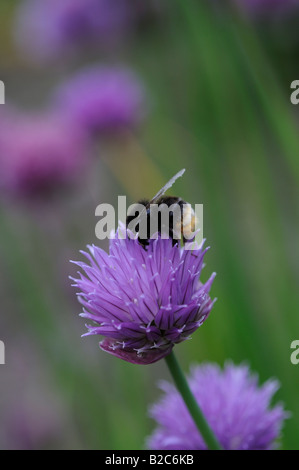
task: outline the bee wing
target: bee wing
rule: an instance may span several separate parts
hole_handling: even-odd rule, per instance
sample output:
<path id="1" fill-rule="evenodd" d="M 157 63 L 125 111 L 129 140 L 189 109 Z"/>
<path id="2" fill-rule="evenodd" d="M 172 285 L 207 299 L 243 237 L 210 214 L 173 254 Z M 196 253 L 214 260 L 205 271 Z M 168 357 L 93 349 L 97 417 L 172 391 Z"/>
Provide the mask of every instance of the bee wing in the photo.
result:
<path id="1" fill-rule="evenodd" d="M 182 169 L 169 180 L 148 203 L 144 209 L 139 215 L 136 220 L 138 221 L 145 215 L 147 210 L 150 206 L 151 204 L 155 204 L 155 203 L 167 190 L 171 188 L 175 181 L 184 174 L 185 170 L 186 169 Z"/>
<path id="2" fill-rule="evenodd" d="M 171 188 L 175 181 L 184 174 L 185 170 L 186 169 L 182 169 L 175 175 L 164 185 L 147 205 L 146 209 L 147 208 L 151 205 L 149 204 L 154 204 L 167 190 Z"/>

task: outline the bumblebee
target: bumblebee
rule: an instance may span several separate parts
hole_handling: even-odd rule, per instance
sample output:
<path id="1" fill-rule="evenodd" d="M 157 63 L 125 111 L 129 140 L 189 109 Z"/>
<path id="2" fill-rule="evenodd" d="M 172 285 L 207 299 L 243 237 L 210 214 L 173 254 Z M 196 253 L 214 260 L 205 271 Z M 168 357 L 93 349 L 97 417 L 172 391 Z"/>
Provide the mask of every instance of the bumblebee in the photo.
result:
<path id="1" fill-rule="evenodd" d="M 185 171 L 185 168 L 179 172 L 164 186 L 158 192 L 150 201 L 143 199 L 137 202 L 136 208 L 144 207 L 141 211 L 135 209 L 127 216 L 126 223 L 127 228 L 131 228 L 133 223 L 134 231 L 139 234 L 138 239 L 145 249 L 149 243 L 148 239 L 153 238 L 154 234 L 159 233 L 160 235 L 167 234 L 172 240 L 173 245 L 180 243 L 181 239 L 185 243 L 194 239 L 194 231 L 196 224 L 196 217 L 191 205 L 179 197 L 173 196 L 164 196 L 164 194 Z M 144 221 L 146 229 L 141 233 L 140 227 Z M 140 214 L 136 218 L 136 212 Z"/>

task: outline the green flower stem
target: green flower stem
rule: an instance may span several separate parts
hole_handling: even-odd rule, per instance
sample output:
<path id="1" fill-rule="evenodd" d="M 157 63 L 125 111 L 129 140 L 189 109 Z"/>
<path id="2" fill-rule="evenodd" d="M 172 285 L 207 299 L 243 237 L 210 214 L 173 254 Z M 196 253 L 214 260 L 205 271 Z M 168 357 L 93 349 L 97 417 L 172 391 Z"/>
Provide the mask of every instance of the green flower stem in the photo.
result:
<path id="1" fill-rule="evenodd" d="M 222 449 L 213 432 L 207 422 L 192 393 L 185 377 L 179 365 L 173 352 L 171 352 L 165 359 L 175 384 L 183 399 L 199 431 L 207 446 L 211 450 L 222 450 Z"/>

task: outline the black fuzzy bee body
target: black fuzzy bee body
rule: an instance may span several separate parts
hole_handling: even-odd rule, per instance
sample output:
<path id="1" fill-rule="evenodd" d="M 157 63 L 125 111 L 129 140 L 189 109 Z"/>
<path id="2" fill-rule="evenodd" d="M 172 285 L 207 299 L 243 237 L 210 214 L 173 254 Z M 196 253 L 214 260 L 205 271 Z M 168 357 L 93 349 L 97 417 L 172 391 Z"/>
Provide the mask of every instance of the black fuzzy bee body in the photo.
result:
<path id="1" fill-rule="evenodd" d="M 161 234 L 167 234 L 172 240 L 173 245 L 180 243 L 182 234 L 183 243 L 190 240 L 190 234 L 192 237 L 196 222 L 195 214 L 190 204 L 186 202 L 179 197 L 173 196 L 164 196 L 164 194 L 185 171 L 184 169 L 179 172 L 162 188 L 157 193 L 152 200 L 141 199 L 137 204 L 145 207 L 136 217 L 136 210 L 127 216 L 126 223 L 128 229 L 135 219 L 134 231 L 139 234 L 139 222 L 142 223 L 142 219 L 146 217 L 146 234 L 139 235 L 139 241 L 145 249 L 149 243 L 149 239 L 153 237 L 156 233 Z"/>

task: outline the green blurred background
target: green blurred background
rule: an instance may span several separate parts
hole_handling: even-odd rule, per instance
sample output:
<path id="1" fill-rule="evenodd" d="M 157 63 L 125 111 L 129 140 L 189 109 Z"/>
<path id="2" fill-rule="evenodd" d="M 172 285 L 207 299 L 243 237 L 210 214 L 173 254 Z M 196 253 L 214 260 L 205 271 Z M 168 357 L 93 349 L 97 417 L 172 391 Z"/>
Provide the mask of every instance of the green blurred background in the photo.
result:
<path id="1" fill-rule="evenodd" d="M 140 197 L 151 197 L 178 169 L 186 168 L 185 176 L 176 182 L 174 192 L 192 204 L 204 204 L 204 235 L 211 249 L 206 257 L 205 280 L 214 270 L 218 273 L 211 294 L 218 299 L 209 320 L 194 334 L 192 339 L 176 347 L 177 356 L 186 371 L 193 362 L 215 361 L 221 364 L 228 358 L 236 363 L 247 362 L 263 381 L 276 376 L 282 385 L 275 399 L 283 402 L 292 415 L 283 429 L 282 449 L 299 449 L 299 367 L 290 362 L 290 343 L 299 337 L 299 306 L 298 193 L 299 169 L 298 108 L 290 103 L 290 83 L 298 77 L 299 42 L 297 36 L 299 20 L 256 21 L 241 15 L 225 1 L 216 7 L 213 1 L 167 0 L 146 18 L 130 40 L 116 51 L 86 55 L 75 61 L 47 67 L 33 65 L 17 53 L 11 37 L 15 2 L 1 0 L 0 5 L 0 78 L 6 83 L 6 102 L 27 108 L 42 107 L 54 86 L 72 71 L 84 64 L 102 61 L 129 65 L 140 75 L 148 91 L 150 103 L 149 115 L 138 132 L 125 134 L 101 144 L 99 154 L 87 179 L 58 201 L 47 204 L 41 212 L 22 204 L 2 202 L 0 209 L 0 287 L 1 301 L 0 338 L 6 345 L 6 365 L 0 366 L 0 447 L 111 449 L 141 449 L 154 426 L 147 413 L 148 407 L 160 395 L 155 382 L 169 377 L 164 361 L 146 367 L 130 365 L 98 350 L 98 337 L 80 338 L 85 325 L 77 315 L 81 310 L 67 276 L 77 271 L 68 261 L 79 258 L 78 250 L 94 242 L 106 249 L 108 244 L 95 239 L 95 208 L 101 201 L 116 204 L 118 195 L 126 193 L 131 203 Z M 23 433 L 31 435 L 29 444 L 22 444 Z"/>

